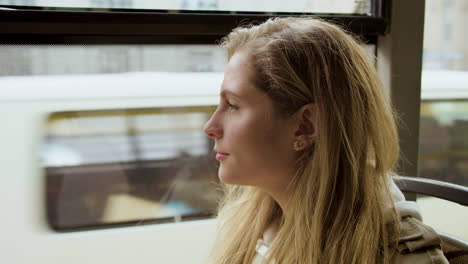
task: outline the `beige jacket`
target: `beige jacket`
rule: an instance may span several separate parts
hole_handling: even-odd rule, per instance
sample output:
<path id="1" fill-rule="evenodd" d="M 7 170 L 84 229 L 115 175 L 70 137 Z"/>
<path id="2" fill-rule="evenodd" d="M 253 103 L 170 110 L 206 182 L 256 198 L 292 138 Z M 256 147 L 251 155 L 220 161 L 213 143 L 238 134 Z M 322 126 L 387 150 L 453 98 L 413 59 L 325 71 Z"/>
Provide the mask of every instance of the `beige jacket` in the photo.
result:
<path id="1" fill-rule="evenodd" d="M 400 238 L 398 248 L 398 253 L 394 258 L 393 263 L 404 264 L 427 264 L 431 263 L 436 264 L 449 263 L 447 259 L 444 256 L 440 248 L 441 240 L 434 230 L 430 227 L 422 223 L 418 219 L 409 216 L 401 218 L 400 233 Z"/>
<path id="2" fill-rule="evenodd" d="M 441 240 L 432 228 L 422 223 L 422 218 L 416 203 L 411 201 L 406 201 L 403 195 L 396 185 L 392 182 L 391 188 L 393 198 L 395 205 L 389 204 L 388 208 L 389 212 L 394 205 L 400 217 L 400 236 L 398 248 L 398 252 L 394 257 L 391 263 L 400 264 L 441 264 L 449 263 L 443 254 L 440 248 Z M 276 230 L 270 227 L 264 234 L 263 238 L 258 241 L 256 249 L 257 253 L 252 264 L 263 264 L 268 253 L 268 249 L 275 236 Z M 281 264 L 279 263 L 270 263 L 273 264 Z"/>
<path id="3" fill-rule="evenodd" d="M 449 263 L 443 254 L 441 247 L 441 241 L 434 229 L 422 223 L 422 218 L 416 203 L 411 201 L 406 201 L 402 193 L 392 180 L 391 185 L 392 196 L 395 203 L 394 205 L 400 217 L 400 236 L 398 248 L 398 253 L 395 257 L 392 263 L 399 264 L 427 264 L 431 263 L 435 264 L 444 263 Z M 388 208 L 390 211 L 391 207 Z"/>

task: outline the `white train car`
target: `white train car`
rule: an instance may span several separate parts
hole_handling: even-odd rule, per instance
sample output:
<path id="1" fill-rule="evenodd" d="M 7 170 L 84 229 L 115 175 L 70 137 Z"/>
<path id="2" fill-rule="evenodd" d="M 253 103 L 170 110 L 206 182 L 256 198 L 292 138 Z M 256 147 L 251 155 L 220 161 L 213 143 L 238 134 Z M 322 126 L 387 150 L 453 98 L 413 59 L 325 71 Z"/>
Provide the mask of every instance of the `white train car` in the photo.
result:
<path id="1" fill-rule="evenodd" d="M 223 73 L 125 73 L 127 74 L 20 77 L 1 77 L 0 116 L 2 123 L 1 150 L 0 154 L 2 187 L 0 241 L 2 263 L 24 264 L 29 263 L 165 263 L 170 264 L 203 263 L 211 246 L 215 231 L 215 221 L 200 210 L 184 208 L 169 198 L 196 188 L 187 185 L 190 181 L 169 182 L 149 184 L 164 194 L 151 198 L 151 189 L 146 188 L 138 194 L 138 182 L 132 184 L 132 169 L 136 163 L 143 164 L 152 158 L 167 161 L 180 160 L 179 156 L 171 158 L 178 151 L 188 156 L 211 151 L 207 148 L 191 153 L 190 146 L 181 144 L 166 148 L 159 156 L 144 151 L 132 158 L 128 157 L 129 148 L 126 143 L 118 143 L 119 134 L 128 132 L 128 123 L 122 126 L 122 121 L 135 120 L 131 137 L 138 139 L 135 133 L 153 131 L 164 135 L 154 142 L 178 143 L 181 138 L 163 139 L 167 135 L 187 128 L 200 130 L 204 119 L 194 112 L 210 111 L 217 102 Z M 81 140 L 95 146 L 101 153 L 91 158 L 86 151 L 62 142 L 58 147 L 53 140 L 55 139 Z M 98 140 L 110 140 L 108 153 L 99 145 Z M 96 165 L 118 164 L 116 172 L 105 171 L 106 167 Z M 58 181 L 50 181 L 55 170 L 61 170 Z M 166 166 L 149 162 L 145 168 Z M 177 167 L 174 171 L 178 179 L 184 177 Z M 198 136 L 198 142 L 209 144 L 208 139 Z M 111 175 L 117 181 L 106 179 L 107 174 Z M 179 118 L 178 127 L 170 127 Z M 190 196 L 185 198 L 187 203 L 194 199 Z M 79 176 L 89 181 L 80 183 Z M 189 117 L 181 117 L 187 110 Z"/>

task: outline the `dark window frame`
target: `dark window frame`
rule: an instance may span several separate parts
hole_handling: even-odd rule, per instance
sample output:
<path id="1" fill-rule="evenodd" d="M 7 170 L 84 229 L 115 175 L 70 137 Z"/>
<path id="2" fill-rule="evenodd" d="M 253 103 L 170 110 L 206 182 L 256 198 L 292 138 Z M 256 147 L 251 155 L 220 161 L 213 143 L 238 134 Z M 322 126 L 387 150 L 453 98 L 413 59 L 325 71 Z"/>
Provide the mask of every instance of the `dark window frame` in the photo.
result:
<path id="1" fill-rule="evenodd" d="M 371 15 L 316 14 L 308 13 L 268 13 L 246 12 L 210 11 L 184 11 L 121 9 L 69 8 L 50 8 L 0 5 L 0 44 L 87 44 L 108 45 L 131 44 L 214 44 L 236 27 L 241 24 L 260 23 L 271 17 L 295 16 L 312 15 L 339 24 L 368 43 L 376 44 L 378 35 L 385 35 L 388 31 L 389 22 L 387 8 L 390 1 L 380 0 L 371 0 Z"/>

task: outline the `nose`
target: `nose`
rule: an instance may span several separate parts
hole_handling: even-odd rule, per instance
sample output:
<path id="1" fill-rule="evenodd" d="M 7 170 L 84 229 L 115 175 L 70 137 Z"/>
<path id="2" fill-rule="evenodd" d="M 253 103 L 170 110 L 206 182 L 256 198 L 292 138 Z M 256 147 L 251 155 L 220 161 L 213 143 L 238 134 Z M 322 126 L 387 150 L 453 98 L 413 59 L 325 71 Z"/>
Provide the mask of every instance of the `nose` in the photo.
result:
<path id="1" fill-rule="evenodd" d="M 215 111 L 211 117 L 205 124 L 203 129 L 205 134 L 209 137 L 214 139 L 218 139 L 222 137 L 222 129 L 219 118 L 218 114 L 218 111 Z"/>

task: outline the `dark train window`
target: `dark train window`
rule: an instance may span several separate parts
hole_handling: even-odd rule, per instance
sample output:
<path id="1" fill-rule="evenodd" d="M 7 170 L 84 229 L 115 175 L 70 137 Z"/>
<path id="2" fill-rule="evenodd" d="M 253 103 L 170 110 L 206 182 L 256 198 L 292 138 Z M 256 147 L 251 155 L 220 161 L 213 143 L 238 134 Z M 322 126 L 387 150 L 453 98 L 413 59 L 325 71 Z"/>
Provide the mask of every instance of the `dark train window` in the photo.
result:
<path id="1" fill-rule="evenodd" d="M 45 173 L 47 189 L 46 195 L 48 223 L 56 230 L 61 231 L 112 226 L 125 224 L 169 222 L 175 222 L 191 219 L 210 218 L 215 211 L 221 194 L 217 189 L 217 170 L 212 153 L 212 142 L 203 133 L 202 128 L 214 109 L 213 107 L 182 107 L 174 108 L 63 112 L 51 114 L 47 120 L 46 137 L 41 149 L 40 156 Z"/>

